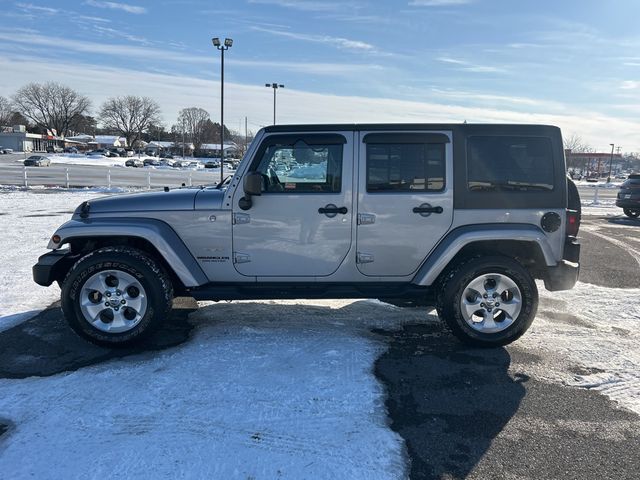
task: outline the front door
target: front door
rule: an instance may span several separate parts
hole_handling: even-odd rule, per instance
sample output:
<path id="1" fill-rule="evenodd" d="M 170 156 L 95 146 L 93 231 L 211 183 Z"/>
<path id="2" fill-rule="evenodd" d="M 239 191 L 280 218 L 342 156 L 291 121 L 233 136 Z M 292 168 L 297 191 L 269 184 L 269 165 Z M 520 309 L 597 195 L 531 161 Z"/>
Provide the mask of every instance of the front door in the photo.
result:
<path id="1" fill-rule="evenodd" d="M 352 243 L 353 199 L 353 132 L 321 134 L 273 134 L 263 139 L 248 170 L 261 173 L 263 180 L 261 196 L 252 196 L 250 209 L 242 210 L 239 203 L 244 194 L 240 184 L 234 196 L 233 203 L 234 218 L 233 235 L 234 266 L 244 276 L 299 277 L 329 276 L 336 271 L 347 255 Z"/>
<path id="2" fill-rule="evenodd" d="M 359 132 L 359 146 L 357 256 L 358 269 L 362 274 L 370 276 L 407 276 L 413 274 L 451 226 L 453 215 L 452 150 L 451 132 Z"/>

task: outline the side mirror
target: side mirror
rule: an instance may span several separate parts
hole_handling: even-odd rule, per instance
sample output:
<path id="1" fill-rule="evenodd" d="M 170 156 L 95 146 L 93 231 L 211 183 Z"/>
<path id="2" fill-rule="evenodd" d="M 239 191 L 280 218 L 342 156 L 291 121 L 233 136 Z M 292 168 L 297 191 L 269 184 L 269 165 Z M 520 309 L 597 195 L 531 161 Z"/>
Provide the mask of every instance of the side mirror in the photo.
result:
<path id="1" fill-rule="evenodd" d="M 251 196 L 260 196 L 262 192 L 262 184 L 263 180 L 261 174 L 257 172 L 250 172 L 243 178 L 243 188 L 245 195 L 240 199 L 238 203 L 239 207 L 243 210 L 247 210 L 252 207 L 252 203 Z"/>
<path id="2" fill-rule="evenodd" d="M 263 180 L 261 174 L 257 172 L 250 172 L 245 176 L 243 185 L 244 193 L 248 196 L 260 196 L 262 192 L 262 186 Z"/>

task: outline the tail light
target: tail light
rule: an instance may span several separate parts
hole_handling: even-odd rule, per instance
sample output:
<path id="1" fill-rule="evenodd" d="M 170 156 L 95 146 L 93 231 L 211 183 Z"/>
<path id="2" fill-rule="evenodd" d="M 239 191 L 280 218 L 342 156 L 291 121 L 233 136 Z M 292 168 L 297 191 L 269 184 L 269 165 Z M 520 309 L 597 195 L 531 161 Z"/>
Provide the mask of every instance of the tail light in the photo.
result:
<path id="1" fill-rule="evenodd" d="M 578 233 L 580 225 L 580 217 L 579 213 L 575 210 L 567 209 L 566 235 L 575 237 Z"/>

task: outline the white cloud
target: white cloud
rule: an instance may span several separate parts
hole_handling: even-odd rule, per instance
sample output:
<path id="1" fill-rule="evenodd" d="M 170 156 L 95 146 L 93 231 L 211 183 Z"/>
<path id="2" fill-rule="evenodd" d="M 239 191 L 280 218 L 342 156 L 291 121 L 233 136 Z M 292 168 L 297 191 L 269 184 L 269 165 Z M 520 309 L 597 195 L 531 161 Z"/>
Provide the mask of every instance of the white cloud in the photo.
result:
<path id="1" fill-rule="evenodd" d="M 456 105 L 433 102 L 425 102 L 355 96 L 320 94 L 286 88 L 278 95 L 278 123 L 334 123 L 413 122 L 420 123 L 437 122 L 456 123 L 460 122 L 529 123 L 558 125 L 566 132 L 578 132 L 590 144 L 610 144 L 613 137 L 629 151 L 640 151 L 640 140 L 636 134 L 640 129 L 640 121 L 621 118 L 595 111 L 583 111 L 574 109 L 570 113 L 530 113 L 503 108 L 464 105 L 462 100 Z M 0 71 L 13 72 L 10 76 L 0 76 L 0 91 L 10 92 L 33 80 L 33 71 L 39 72 L 40 77 L 66 84 L 89 96 L 96 106 L 110 96 L 129 94 L 151 96 L 160 102 L 166 123 L 170 125 L 174 122 L 178 111 L 186 106 L 200 106 L 206 109 L 216 118 L 219 113 L 219 84 L 215 81 L 181 75 L 172 75 L 91 65 L 44 61 L 38 58 L 11 59 L 0 55 Z M 246 114 L 251 125 L 266 125 L 272 122 L 272 93 L 263 86 L 227 83 L 225 87 L 225 122 L 235 130 Z"/>
<path id="2" fill-rule="evenodd" d="M 440 57 L 436 59 L 441 62 L 455 65 L 459 66 L 461 70 L 476 73 L 507 73 L 506 69 L 497 67 L 476 64 L 463 60 L 456 59 L 448 57 Z"/>
<path id="3" fill-rule="evenodd" d="M 344 11 L 344 9 L 349 7 L 349 5 L 344 3 L 337 3 L 325 1 L 305 0 L 249 0 L 249 3 L 258 4 L 271 5 L 303 11 L 320 12 L 335 12 Z"/>
<path id="4" fill-rule="evenodd" d="M 99 8 L 112 9 L 126 11 L 124 12 L 135 14 L 143 14 L 147 12 L 147 9 L 143 7 L 127 4 L 108 1 L 92 0 L 86 0 L 84 3 L 87 5 Z"/>
<path id="5" fill-rule="evenodd" d="M 265 28 L 257 26 L 254 26 L 250 29 L 257 31 L 268 33 L 273 35 L 305 41 L 326 44 L 349 50 L 372 52 L 375 51 L 375 47 L 368 43 L 362 41 L 324 35 L 316 35 L 284 31 Z"/>
<path id="6" fill-rule="evenodd" d="M 73 52 L 87 53 L 110 56 L 116 58 L 121 57 L 129 59 L 134 58 L 150 60 L 156 60 L 167 63 L 206 65 L 217 61 L 217 57 L 204 55 L 187 54 L 180 52 L 143 46 L 102 43 L 45 36 L 28 31 L 10 30 L 0 30 L 0 41 L 16 44 L 23 44 L 36 47 L 55 45 L 57 49 Z M 252 68 L 262 68 L 266 70 L 283 70 L 295 72 L 302 72 L 317 75 L 348 76 L 384 70 L 380 65 L 360 63 L 359 64 L 310 62 L 255 60 L 245 60 L 232 57 L 225 61 L 230 65 Z"/>
<path id="7" fill-rule="evenodd" d="M 30 3 L 16 3 L 17 7 L 26 12 L 30 12 L 51 15 L 59 14 L 59 10 L 54 8 L 38 6 Z"/>
<path id="8" fill-rule="evenodd" d="M 639 89 L 640 87 L 640 81 L 626 80 L 628 81 L 623 81 L 620 86 L 621 89 L 626 90 L 632 90 Z"/>
<path id="9" fill-rule="evenodd" d="M 451 6 L 464 5 L 472 3 L 475 0 L 413 0 L 409 2 L 410 6 L 438 7 L 444 7 Z"/>

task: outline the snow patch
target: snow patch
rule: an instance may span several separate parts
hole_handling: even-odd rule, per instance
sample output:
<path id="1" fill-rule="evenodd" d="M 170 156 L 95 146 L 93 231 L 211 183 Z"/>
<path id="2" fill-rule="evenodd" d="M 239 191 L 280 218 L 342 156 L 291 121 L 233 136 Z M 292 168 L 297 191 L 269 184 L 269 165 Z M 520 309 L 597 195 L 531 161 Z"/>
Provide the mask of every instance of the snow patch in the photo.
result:
<path id="1" fill-rule="evenodd" d="M 1 461 L 14 478 L 46 478 L 53 472 L 63 472 L 67 478 L 105 477 L 122 478 L 164 478 L 188 477 L 229 479 L 264 478 L 302 479 L 307 478 L 392 479 L 407 477 L 403 439 L 388 428 L 384 402 L 384 389 L 373 374 L 373 363 L 386 347 L 368 331 L 374 326 L 393 329 L 405 322 L 424 321 L 424 312 L 393 311 L 365 302 L 345 300 L 305 302 L 236 302 L 218 305 L 207 302 L 189 319 L 198 325 L 190 342 L 172 350 L 128 358 L 53 377 L 18 380 L 0 380 L 0 412 L 17 426 L 5 441 Z M 331 319 L 343 320 L 344 326 L 335 326 Z"/>
<path id="2" fill-rule="evenodd" d="M 537 317 L 529 331 L 517 345 L 537 352 L 541 350 L 564 358 L 576 365 L 584 367 L 584 371 L 573 375 L 565 370 L 549 370 L 545 375 L 552 380 L 561 380 L 568 385 L 597 390 L 629 409 L 640 414 L 640 349 L 640 289 L 614 289 L 579 282 L 573 290 L 560 292 L 548 292 L 539 284 L 541 303 Z"/>

